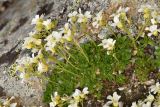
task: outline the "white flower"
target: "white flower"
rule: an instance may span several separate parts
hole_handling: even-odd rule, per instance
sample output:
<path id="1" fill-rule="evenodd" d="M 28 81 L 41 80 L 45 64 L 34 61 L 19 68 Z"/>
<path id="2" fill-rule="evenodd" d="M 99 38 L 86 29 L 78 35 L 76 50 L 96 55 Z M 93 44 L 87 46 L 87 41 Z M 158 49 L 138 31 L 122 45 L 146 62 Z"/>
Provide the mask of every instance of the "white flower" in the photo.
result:
<path id="1" fill-rule="evenodd" d="M 63 26 L 65 27 L 61 29 L 63 34 L 65 35 L 62 37 L 68 41 L 71 41 L 72 39 L 72 33 L 69 27 L 69 23 L 67 23 Z"/>
<path id="2" fill-rule="evenodd" d="M 138 103 L 134 102 L 132 102 L 132 106 L 130 107 L 150 107 L 150 104 L 152 103 L 148 102 L 146 103 L 139 100 Z"/>
<path id="3" fill-rule="evenodd" d="M 49 103 L 50 107 L 55 107 L 59 104 L 61 99 L 59 95 L 58 96 L 58 92 L 55 92 L 53 97 L 51 94 L 51 98 L 52 102 Z"/>
<path id="4" fill-rule="evenodd" d="M 141 5 L 140 9 L 138 9 L 138 12 L 145 12 L 143 11 L 154 9 L 151 5 L 147 4 L 145 5 Z"/>
<path id="5" fill-rule="evenodd" d="M 44 15 L 42 14 L 41 16 L 37 15 L 33 18 L 31 24 L 34 25 L 32 24 L 36 24 L 41 20 L 43 20 Z"/>
<path id="6" fill-rule="evenodd" d="M 79 13 L 76 11 L 73 12 L 68 14 L 68 17 L 72 18 L 70 17 L 74 17 Z"/>
<path id="7" fill-rule="evenodd" d="M 116 42 L 116 40 L 114 40 L 111 38 L 107 39 L 102 40 L 102 41 L 101 45 L 100 43 L 99 46 L 103 46 L 103 48 L 109 50 L 107 51 L 112 51 Z"/>
<path id="8" fill-rule="evenodd" d="M 61 32 L 53 31 L 51 35 L 50 33 L 50 35 L 46 37 L 45 41 L 47 41 L 47 43 L 45 45 L 46 50 L 48 51 L 49 50 L 54 53 L 56 51 L 54 49 L 56 45 L 56 43 L 61 41 L 62 37 L 62 33 Z"/>
<path id="9" fill-rule="evenodd" d="M 96 17 L 93 18 L 94 22 L 93 20 L 92 26 L 96 28 L 98 28 L 102 23 L 101 22 L 103 18 L 102 14 L 103 12 L 104 11 L 100 11 L 97 15 L 96 13 Z"/>
<path id="10" fill-rule="evenodd" d="M 69 105 L 67 106 L 70 107 L 78 107 L 78 103 L 76 102 L 74 102 Z"/>
<path id="11" fill-rule="evenodd" d="M 142 107 L 151 107 L 151 102 L 147 102 L 147 103 L 142 104 Z"/>
<path id="12" fill-rule="evenodd" d="M 144 101 L 146 102 L 150 102 L 154 101 L 154 96 L 151 94 L 150 93 Z"/>
<path id="13" fill-rule="evenodd" d="M 118 90 L 122 91 L 127 88 L 125 87 L 119 87 Z"/>
<path id="14" fill-rule="evenodd" d="M 82 91 L 82 93 L 86 95 L 87 94 L 89 94 L 88 87 L 85 87 Z"/>
<path id="15" fill-rule="evenodd" d="M 68 20 L 69 22 L 73 22 L 76 21 L 76 16 L 77 18 L 78 12 L 76 11 L 73 12 L 68 14 L 69 19 Z"/>
<path id="16" fill-rule="evenodd" d="M 124 8 L 120 7 L 117 12 L 118 13 L 125 12 L 125 13 L 129 11 L 130 8 L 128 7 Z"/>
<path id="17" fill-rule="evenodd" d="M 139 11 L 137 12 L 143 12 L 144 14 L 144 18 L 150 18 L 151 15 L 153 17 L 151 18 L 158 19 L 157 16 L 158 16 L 156 11 L 158 11 L 157 5 L 152 5 L 152 6 L 148 4 L 144 4 L 146 5 L 141 5 L 141 8 L 137 10 Z"/>
<path id="18" fill-rule="evenodd" d="M 124 8 L 120 7 L 115 14 L 113 14 L 109 17 L 113 17 L 113 22 L 115 22 L 110 25 L 112 26 L 116 26 L 120 28 L 122 28 L 122 24 L 120 20 L 120 17 L 124 19 L 126 21 L 128 21 L 126 14 L 126 11 L 127 13 L 130 8 L 128 7 Z"/>
<path id="19" fill-rule="evenodd" d="M 145 30 L 147 30 L 151 32 L 147 34 L 149 35 L 148 36 L 154 35 L 155 36 L 159 35 L 158 34 L 159 31 L 160 33 L 160 29 L 156 29 L 159 27 L 156 25 L 151 25 L 151 26 L 146 28 Z"/>
<path id="20" fill-rule="evenodd" d="M 56 107 L 56 103 L 55 102 L 51 102 L 49 103 L 50 107 Z"/>
<path id="21" fill-rule="evenodd" d="M 160 85 L 158 81 L 156 84 L 151 86 L 150 89 L 152 90 L 149 90 L 155 94 L 158 93 L 160 93 Z"/>
<path id="22" fill-rule="evenodd" d="M 67 107 L 78 107 L 78 103 L 83 99 L 84 99 L 89 92 L 88 89 L 88 87 L 86 87 L 82 89 L 84 90 L 80 91 L 79 89 L 75 89 L 75 91 L 72 95 L 72 96 L 74 99 L 70 101 L 70 105 Z"/>
<path id="23" fill-rule="evenodd" d="M 17 107 L 17 103 L 13 103 L 9 105 L 11 106 L 9 107 Z"/>
<path id="24" fill-rule="evenodd" d="M 81 23 L 85 22 L 84 23 L 88 21 L 88 18 L 89 20 L 92 16 L 90 13 L 92 12 L 87 11 L 83 14 L 81 13 L 81 9 L 79 9 L 78 19 L 77 22 Z"/>
<path id="25" fill-rule="evenodd" d="M 46 21 L 43 21 L 43 25 L 46 26 L 47 29 L 50 29 L 51 27 L 51 19 L 47 19 Z"/>
<path id="26" fill-rule="evenodd" d="M 81 91 L 79 89 L 75 89 L 75 91 L 72 96 L 73 96 L 73 97 L 78 103 L 80 100 Z"/>
<path id="27" fill-rule="evenodd" d="M 139 106 L 135 103 L 137 102 L 132 102 L 132 103 L 131 107 L 137 107 Z"/>
<path id="28" fill-rule="evenodd" d="M 120 23 L 119 16 L 120 18 L 120 14 L 116 15 L 115 15 L 113 19 L 114 23 L 110 25 L 114 26 L 116 26 Z"/>
<path id="29" fill-rule="evenodd" d="M 118 95 L 117 92 L 114 92 L 112 97 L 111 95 L 107 96 L 108 101 L 109 100 L 112 100 L 107 102 L 109 104 L 113 104 L 113 106 L 118 107 L 119 103 L 119 99 L 122 97 Z"/>
<path id="30" fill-rule="evenodd" d="M 36 31 L 32 32 L 31 33 L 30 31 L 29 36 L 32 37 L 36 34 Z"/>
<path id="31" fill-rule="evenodd" d="M 62 34 L 60 32 L 54 31 L 53 31 L 51 35 L 54 37 L 56 41 L 60 41 L 62 37 Z"/>
<path id="32" fill-rule="evenodd" d="M 38 63 L 38 68 L 37 68 L 40 73 L 47 72 L 48 70 L 48 65 L 41 62 Z"/>
<path id="33" fill-rule="evenodd" d="M 151 18 L 151 23 L 154 24 L 160 23 L 160 16 L 158 12 L 157 11 L 159 10 L 155 11 L 155 10 L 151 12 L 152 20 Z"/>
<path id="34" fill-rule="evenodd" d="M 157 21 L 153 18 L 152 17 L 151 22 L 153 25 L 157 23 Z"/>
<path id="35" fill-rule="evenodd" d="M 22 49 L 29 49 L 33 48 L 34 45 L 38 45 L 37 46 L 41 45 L 41 39 L 37 39 L 32 37 L 26 37 L 24 40 L 24 45 L 23 43 Z"/>
<path id="36" fill-rule="evenodd" d="M 51 23 L 51 19 L 47 19 L 46 21 L 43 21 L 43 25 L 46 26 L 47 26 Z"/>
<path id="37" fill-rule="evenodd" d="M 21 75 L 19 77 L 23 79 L 25 77 L 25 73 L 24 72 L 19 74 Z"/>
<path id="38" fill-rule="evenodd" d="M 74 101 L 78 102 L 82 99 L 85 98 L 88 93 L 89 93 L 88 88 L 89 87 L 85 87 L 81 92 L 79 89 L 76 89 L 74 93 L 73 92 L 72 97 L 76 100 Z"/>
<path id="39" fill-rule="evenodd" d="M 56 36 L 57 40 L 56 41 L 55 36 L 54 38 L 52 34 L 50 35 L 44 40 L 48 42 L 45 44 L 45 48 L 47 51 L 51 51 L 53 54 L 55 51 L 55 49 L 54 49 L 56 45 L 56 42 L 60 40 L 61 36 L 57 35 L 59 36 Z M 54 34 L 54 33 L 53 32 L 53 34 Z"/>

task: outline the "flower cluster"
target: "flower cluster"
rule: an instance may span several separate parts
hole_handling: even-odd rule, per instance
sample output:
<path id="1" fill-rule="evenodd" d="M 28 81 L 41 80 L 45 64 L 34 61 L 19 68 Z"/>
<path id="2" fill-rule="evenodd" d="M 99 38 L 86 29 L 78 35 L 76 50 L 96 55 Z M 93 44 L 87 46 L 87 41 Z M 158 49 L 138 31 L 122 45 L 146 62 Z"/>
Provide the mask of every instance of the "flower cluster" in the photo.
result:
<path id="1" fill-rule="evenodd" d="M 129 10 L 129 7 L 124 8 L 120 7 L 115 14 L 113 14 L 109 17 L 113 17 L 113 24 L 112 22 L 111 26 L 116 26 L 121 29 L 124 29 L 125 25 L 123 24 L 126 24 L 127 21 L 129 24 L 129 21 L 126 14 Z"/>
<path id="2" fill-rule="evenodd" d="M 58 94 L 58 92 L 55 92 L 53 97 L 51 94 L 51 98 L 52 102 L 50 102 L 50 107 L 60 107 L 64 105 L 66 103 L 68 103 L 68 107 L 80 107 L 78 106 L 80 102 L 81 103 L 85 98 L 86 100 L 87 96 L 85 96 L 89 94 L 88 88 L 86 86 L 82 91 L 78 89 L 76 89 L 74 93 L 70 96 L 60 97 Z"/>
<path id="3" fill-rule="evenodd" d="M 155 107 L 159 107 L 160 105 L 160 99 L 159 101 L 160 93 L 160 85 L 158 81 L 156 84 L 151 86 L 150 89 L 149 96 L 148 94 L 147 98 L 142 101 L 142 100 L 137 101 L 139 102 L 133 102 L 131 107 L 152 107 L 152 105 Z"/>
<path id="4" fill-rule="evenodd" d="M 60 75 L 63 79 L 60 81 L 58 76 L 56 77 L 57 81 L 57 84 L 61 83 L 65 83 L 65 72 L 68 77 L 72 80 L 78 82 L 78 86 L 74 84 L 73 88 L 74 87 L 83 87 L 84 83 L 88 84 L 94 80 L 92 88 L 95 89 L 93 92 L 97 91 L 96 86 L 99 89 L 104 89 L 99 86 L 100 82 L 107 79 L 110 80 L 115 80 L 115 82 L 120 83 L 124 80 L 125 76 L 123 71 L 127 71 L 130 64 L 135 66 L 128 69 L 133 69 L 137 75 L 143 80 L 145 80 L 144 77 L 148 77 L 148 72 L 155 70 L 160 66 L 159 62 L 160 52 L 158 52 L 159 43 L 154 41 L 153 36 L 157 37 L 160 32 L 159 26 L 160 20 L 160 14 L 156 7 L 153 7 L 149 5 L 143 5 L 138 11 L 139 15 L 143 14 L 143 17 L 140 22 L 134 22 L 130 16 L 129 18 L 129 12 L 131 8 L 122 6 L 116 8 L 117 11 L 113 14 L 109 15 L 109 18 L 106 18 L 107 16 L 103 10 L 93 16 L 90 11 L 83 12 L 80 8 L 78 11 L 74 11 L 68 14 L 68 21 L 60 28 L 56 28 L 57 22 L 56 20 L 48 19 L 45 20 L 44 15 L 37 15 L 32 20 L 31 24 L 36 26 L 35 27 L 32 32 L 29 33 L 29 37 L 24 38 L 24 43 L 22 49 L 27 51 L 29 54 L 24 56 L 20 59 L 15 62 L 15 72 L 23 82 L 29 81 L 30 77 L 38 77 L 42 78 L 43 74 L 47 74 L 52 71 L 56 74 L 56 69 Z M 51 96 L 52 101 L 50 104 L 51 107 L 68 105 L 68 107 L 77 107 L 84 100 L 89 92 L 87 87 L 82 90 L 83 91 L 76 89 L 74 93 L 70 96 L 61 97 L 56 91 L 52 97 Z M 151 89 L 147 97 L 144 101 L 133 102 L 131 107 L 150 107 L 153 103 L 155 106 L 159 106 L 159 83 L 156 83 L 156 85 L 151 86 Z M 114 92 L 112 97 L 110 94 L 107 98 L 109 101 L 103 106 L 106 107 L 112 106 L 116 107 L 124 105 L 121 101 L 121 96 Z M 151 50 L 148 48 L 151 44 L 156 52 L 152 52 L 144 53 L 145 50 Z M 85 44 L 80 42 L 85 39 L 90 44 L 86 46 L 81 46 Z M 147 72 L 144 73 L 145 76 L 141 76 L 143 69 Z M 89 49 L 88 53 L 82 49 L 84 49 Z M 120 71 L 122 71 L 119 76 L 116 73 Z M 95 54 L 89 58 L 90 53 Z M 93 50 L 91 44 L 95 46 Z M 80 56 L 80 61 L 76 58 Z M 85 67 L 91 67 L 91 69 L 87 69 Z M 143 35 L 144 39 L 139 37 Z M 101 55 L 106 58 L 101 58 L 100 54 Z M 68 74 L 75 75 L 71 77 Z M 77 80 L 83 78 L 80 82 Z M 159 56 L 154 54 L 157 53 L 159 54 Z M 79 51 L 77 53 L 75 49 Z M 86 77 L 90 75 L 90 78 Z M 81 54 L 78 56 L 79 52 Z M 70 71 L 68 69 L 71 67 Z M 84 73 L 84 68 L 86 70 Z M 87 71 L 91 70 L 91 72 Z M 95 59 L 91 58 L 94 57 Z"/>
<path id="5" fill-rule="evenodd" d="M 68 23 L 65 23 L 64 27 L 54 30 L 56 26 L 57 22 L 57 21 L 49 19 L 45 20 L 44 19 L 44 15 L 36 15 L 32 20 L 31 24 L 36 26 L 35 27 L 34 31 L 33 31 L 29 33 L 29 37 L 24 38 L 24 43 L 22 47 L 23 50 L 27 50 L 26 49 L 31 51 L 31 54 L 28 55 L 16 61 L 16 65 L 15 69 L 16 73 L 18 70 L 19 77 L 24 81 L 28 80 L 28 78 L 42 74 L 52 70 L 53 63 L 57 62 L 60 58 L 65 59 L 65 54 L 64 56 L 63 52 L 69 49 L 71 45 L 76 45 L 82 54 L 84 54 L 84 53 L 80 48 L 79 42 L 77 39 L 82 36 L 92 35 L 93 31 L 89 31 L 86 35 L 87 28 L 90 24 L 90 20 L 92 16 L 90 11 L 87 11 L 83 14 L 80 8 L 79 11 L 75 11 L 71 13 L 68 14 L 69 20 L 68 18 Z M 102 12 L 99 12 L 93 19 L 93 26 L 97 26 L 95 27 L 102 25 Z M 107 43 L 103 43 L 103 45 L 107 45 L 109 46 L 105 46 L 109 52 L 110 51 L 111 51 L 115 42 L 111 43 L 110 39 Z M 83 29 L 79 29 L 80 26 Z M 84 55 L 86 58 L 87 59 L 86 55 Z"/>
<path id="6" fill-rule="evenodd" d="M 147 5 L 142 5 L 140 9 L 137 11 L 144 14 L 144 18 L 146 22 L 145 24 L 146 24 L 147 27 L 144 29 L 150 33 L 147 34 L 149 37 L 153 35 L 155 36 L 158 36 L 158 34 L 160 31 L 159 27 L 158 29 L 158 25 L 160 22 L 160 17 L 159 13 L 157 9 L 157 8 L 156 4 L 155 6 Z M 152 23 L 151 24 L 150 26 L 147 26 L 148 23 Z"/>
<path id="7" fill-rule="evenodd" d="M 88 22 L 88 21 L 92 16 L 90 13 L 90 11 L 87 11 L 83 14 L 80 8 L 79 7 L 79 12 L 75 11 L 72 13 L 70 13 L 68 14 L 69 20 L 67 21 L 72 22 L 76 22 L 77 21 L 79 23 L 84 23 Z"/>
<path id="8" fill-rule="evenodd" d="M 133 102 L 131 106 L 132 107 L 152 107 L 153 104 L 154 106 L 155 107 L 159 107 L 160 105 L 160 99 L 159 101 L 160 97 L 160 85 L 158 81 L 156 84 L 151 86 L 152 87 L 149 87 L 150 90 L 147 97 L 145 98 L 147 99 L 141 100 L 136 101 L 138 102 Z M 123 107 L 123 103 L 124 102 L 120 101 L 120 98 L 123 96 L 118 95 L 116 91 L 115 93 L 114 91 L 113 96 L 110 95 L 106 98 L 111 101 L 106 102 L 106 104 L 102 107 L 112 107 L 111 105 L 112 103 L 113 107 Z"/>

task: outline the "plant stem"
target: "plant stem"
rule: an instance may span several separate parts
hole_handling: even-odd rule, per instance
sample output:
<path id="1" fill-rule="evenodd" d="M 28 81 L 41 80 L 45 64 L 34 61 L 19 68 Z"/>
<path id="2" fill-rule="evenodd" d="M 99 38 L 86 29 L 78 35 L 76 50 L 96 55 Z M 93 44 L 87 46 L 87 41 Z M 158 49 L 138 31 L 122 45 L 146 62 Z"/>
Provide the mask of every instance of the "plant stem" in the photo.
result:
<path id="1" fill-rule="evenodd" d="M 61 68 L 63 67 L 59 65 L 60 67 L 56 67 L 56 69 L 63 70 L 66 72 L 76 76 L 79 77 L 79 75 L 72 72 L 64 68 Z"/>
<path id="2" fill-rule="evenodd" d="M 143 32 L 144 28 L 145 30 L 146 24 L 147 26 L 149 22 L 149 18 L 147 21 L 142 27 L 139 33 L 138 34 L 138 35 L 135 40 L 136 41 L 137 41 L 139 37 L 140 37 Z"/>
<path id="3" fill-rule="evenodd" d="M 75 66 L 68 60 L 70 58 L 66 58 L 65 54 L 64 56 L 62 52 L 61 54 L 61 52 L 57 50 L 62 57 L 73 67 L 78 70 L 81 70 Z"/>
<path id="4" fill-rule="evenodd" d="M 77 41 L 74 39 L 73 42 L 75 45 L 80 51 L 84 56 L 86 59 L 88 63 L 89 61 L 89 60 L 87 56 Z"/>

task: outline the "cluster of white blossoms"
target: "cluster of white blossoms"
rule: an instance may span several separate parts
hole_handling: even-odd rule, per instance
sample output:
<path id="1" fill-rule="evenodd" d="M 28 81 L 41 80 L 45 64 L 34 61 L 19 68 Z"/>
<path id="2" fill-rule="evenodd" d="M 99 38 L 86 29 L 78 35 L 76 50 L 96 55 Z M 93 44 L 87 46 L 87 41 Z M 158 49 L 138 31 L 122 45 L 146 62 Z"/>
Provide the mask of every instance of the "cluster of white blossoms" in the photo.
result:
<path id="1" fill-rule="evenodd" d="M 145 98 L 147 99 L 141 100 L 136 101 L 138 102 L 133 102 L 131 106 L 132 107 L 160 107 L 160 85 L 158 81 L 156 84 L 149 87 L 149 93 L 147 97 Z M 109 101 L 105 103 L 106 104 L 102 106 L 104 107 L 124 107 L 123 104 L 122 100 L 121 102 L 120 99 L 122 96 L 118 95 L 117 92 L 114 92 L 112 97 L 111 95 L 107 96 L 107 98 Z"/>
<path id="2" fill-rule="evenodd" d="M 113 18 L 112 22 L 109 24 L 110 26 L 117 27 L 122 30 L 125 30 L 125 27 L 126 23 L 129 23 L 129 21 L 127 17 L 127 12 L 129 11 L 129 7 L 124 8 L 120 7 L 119 8 L 116 12 L 116 13 L 113 14 L 109 17 Z M 107 50 L 107 54 L 110 55 L 112 52 L 115 46 L 116 40 L 114 40 L 111 38 L 107 39 L 99 37 L 100 36 L 98 36 L 101 40 L 102 39 L 102 43 L 98 45 L 100 46 L 104 46 L 102 47 Z M 98 26 L 102 24 L 97 24 L 99 21 L 99 23 L 101 22 L 105 23 L 103 21 L 102 11 L 99 13 L 98 13 L 96 18 L 97 20 L 91 24 L 93 25 L 97 28 L 100 27 Z"/>
<path id="3" fill-rule="evenodd" d="M 140 9 L 137 11 L 144 14 L 144 19 L 146 20 L 145 24 L 151 23 L 152 24 L 144 29 L 147 31 L 149 31 L 149 33 L 147 34 L 149 37 L 153 35 L 156 36 L 158 36 L 158 34 L 160 31 L 159 27 L 158 29 L 158 25 L 160 22 L 160 17 L 158 9 L 157 11 L 157 6 L 155 5 L 156 6 L 146 5 L 142 5 Z"/>
<path id="4" fill-rule="evenodd" d="M 86 86 L 82 91 L 78 89 L 75 89 L 75 92 L 70 96 L 60 97 L 60 95 L 58 95 L 58 92 L 55 92 L 53 97 L 51 94 L 51 98 L 52 102 L 49 103 L 50 107 L 61 107 L 65 104 L 63 103 L 68 103 L 68 107 L 79 107 L 79 103 L 82 103 L 83 100 L 87 98 L 87 96 L 89 93 L 88 89 Z"/>
<path id="5" fill-rule="evenodd" d="M 89 21 L 87 20 L 92 18 L 91 12 L 90 11 L 86 11 L 84 14 L 82 13 L 80 7 L 78 12 L 76 11 L 73 12 L 68 14 L 69 20 L 67 21 L 72 22 L 76 22 L 77 21 L 79 23 L 85 23 Z"/>
<path id="6" fill-rule="evenodd" d="M 116 26 L 121 29 L 123 29 L 124 25 L 124 22 L 129 22 L 129 21 L 126 14 L 129 10 L 129 7 L 124 8 L 120 7 L 116 12 L 116 13 L 113 14 L 109 17 L 113 17 L 113 24 L 112 22 L 111 26 Z"/>
<path id="7" fill-rule="evenodd" d="M 34 31 L 29 33 L 29 37 L 24 38 L 24 43 L 22 49 L 26 49 L 30 51 L 30 55 L 22 57 L 22 58 L 16 61 L 15 71 L 18 71 L 18 73 L 16 72 L 22 80 L 22 82 L 27 81 L 30 77 L 34 76 L 38 76 L 49 71 L 53 70 L 53 64 L 57 62 L 57 58 L 64 56 L 59 54 L 60 49 L 60 54 L 67 53 L 66 51 L 72 46 L 78 44 L 78 48 L 80 47 L 79 38 L 84 37 L 89 37 L 94 40 L 98 36 L 102 29 L 102 27 L 107 29 L 107 23 L 112 30 L 118 30 L 113 28 L 117 28 L 123 31 L 127 31 L 123 34 L 129 34 L 130 28 L 127 29 L 127 26 L 130 22 L 129 18 L 127 18 L 127 13 L 130 8 L 128 7 L 124 8 L 120 6 L 116 13 L 111 15 L 111 25 L 105 17 L 103 10 L 95 15 L 91 15 L 91 11 L 87 11 L 83 13 L 81 9 L 72 12 L 68 14 L 68 20 L 61 29 L 55 29 L 57 22 L 50 19 L 44 20 L 44 15 L 36 15 L 33 19 L 31 23 L 32 25 L 36 25 Z M 79 103 L 80 103 L 86 98 L 89 92 L 87 86 L 82 90 L 76 89 L 74 93 L 70 96 L 60 97 L 56 91 L 52 97 L 51 96 L 52 102 L 50 103 L 50 107 L 63 106 L 67 101 L 68 107 L 78 107 Z M 160 31 L 158 24 L 160 23 L 160 18 L 159 14 L 155 9 L 150 6 L 142 6 L 138 11 L 144 14 L 145 21 L 149 20 L 150 24 L 145 27 L 145 31 L 149 31 L 148 36 L 152 35 L 157 36 Z M 160 83 L 155 83 L 157 84 L 150 87 L 150 93 L 144 101 L 133 102 L 131 107 L 151 107 L 152 102 L 155 107 L 160 107 Z M 114 51 L 116 42 L 116 38 L 110 38 L 114 36 L 112 34 L 111 37 L 100 37 L 101 43 L 97 46 L 102 46 L 106 51 L 109 55 Z M 120 102 L 121 96 L 114 92 L 112 97 L 110 94 L 107 98 L 109 101 L 103 107 L 108 107 L 112 106 L 117 107 L 122 107 L 124 103 Z M 97 42 L 96 40 L 92 42 Z M 61 49 L 66 49 L 62 51 Z"/>
<path id="8" fill-rule="evenodd" d="M 17 107 L 17 103 L 16 103 L 12 101 L 16 98 L 13 96 L 11 98 L 7 98 L 7 99 L 0 98 L 0 107 Z"/>
<path id="9" fill-rule="evenodd" d="M 137 101 L 139 102 L 133 102 L 131 107 L 153 107 L 151 106 L 155 107 L 159 107 L 160 105 L 160 99 L 159 101 L 160 97 L 160 85 L 158 81 L 156 84 L 151 86 L 150 89 L 149 96 L 148 94 L 147 98 L 142 101 L 142 100 Z"/>
<path id="10" fill-rule="evenodd" d="M 19 72 L 19 76 L 22 80 L 22 82 L 27 81 L 29 77 L 35 76 L 46 72 L 49 71 L 52 65 L 49 64 L 52 63 L 56 63 L 52 60 L 55 59 L 56 54 L 57 55 L 59 55 L 56 50 L 58 49 L 61 50 L 62 48 L 69 49 L 69 46 L 65 45 L 68 44 L 78 44 L 72 42 L 80 42 L 76 40 L 78 34 L 79 38 L 81 35 L 85 36 L 84 33 L 86 33 L 86 28 L 90 22 L 92 17 L 91 12 L 89 11 L 87 11 L 83 14 L 80 8 L 78 12 L 76 11 L 73 12 L 68 14 L 68 18 L 69 17 L 67 24 L 66 22 L 63 27 L 55 30 L 55 29 L 57 22 L 50 19 L 44 20 L 44 15 L 36 15 L 32 20 L 31 24 L 34 25 L 35 25 L 35 27 L 34 31 L 30 32 L 28 37 L 25 38 L 22 47 L 23 50 L 30 50 L 32 55 L 25 56 L 22 58 L 16 61 L 16 65 L 17 65 L 15 69 Z M 101 17 L 100 19 L 101 15 L 100 13 L 94 18 L 94 21 L 98 21 L 97 24 L 100 23 Z M 83 33 L 81 29 L 79 29 L 79 27 L 80 25 L 84 30 Z M 63 56 L 58 56 L 61 57 Z"/>
<path id="11" fill-rule="evenodd" d="M 41 52 L 40 50 L 35 57 L 33 53 L 32 56 L 33 57 L 27 56 L 25 56 L 20 59 L 16 60 L 16 64 L 17 64 L 15 68 L 15 71 L 18 71 L 19 75 L 19 77 L 22 81 L 22 83 L 26 82 L 30 80 L 30 78 L 34 76 L 33 73 L 34 71 L 35 73 L 35 69 L 37 69 L 36 74 L 38 75 L 40 74 L 48 71 L 48 65 L 44 62 L 46 61 L 40 61 L 40 59 L 43 59 L 43 54 Z"/>

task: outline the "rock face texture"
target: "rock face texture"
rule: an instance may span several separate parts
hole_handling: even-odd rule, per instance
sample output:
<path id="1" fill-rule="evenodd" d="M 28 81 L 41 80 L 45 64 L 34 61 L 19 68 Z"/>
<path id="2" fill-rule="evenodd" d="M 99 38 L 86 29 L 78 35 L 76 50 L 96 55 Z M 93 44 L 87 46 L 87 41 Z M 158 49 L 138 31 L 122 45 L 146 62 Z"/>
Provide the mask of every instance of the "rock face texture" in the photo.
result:
<path id="1" fill-rule="evenodd" d="M 43 105 L 44 106 L 42 102 L 43 88 L 41 84 L 36 82 L 31 86 L 30 86 L 26 84 L 22 84 L 20 80 L 18 80 L 14 77 L 11 77 L 8 73 L 8 69 L 11 64 L 13 64 L 16 59 L 24 55 L 22 51 L 20 51 L 22 43 L 23 43 L 23 39 L 28 36 L 28 33 L 32 31 L 33 27 L 30 23 L 31 23 L 32 18 L 37 14 L 42 15 L 40 14 L 45 14 L 45 18 L 58 19 L 59 21 L 58 26 L 63 26 L 63 25 L 67 20 L 67 14 L 72 11 L 74 10 L 78 10 L 78 8 L 81 8 L 83 12 L 84 11 L 88 10 L 95 13 L 95 12 L 107 7 L 112 2 L 110 1 L 115 1 L 117 0 L 0 0 L 0 97 L 3 96 L 15 96 L 20 98 L 23 105 L 29 107 L 34 105 L 37 106 Z"/>
<path id="2" fill-rule="evenodd" d="M 85 11 L 85 10 L 96 11 L 94 10 L 99 10 L 105 7 L 110 2 L 107 0 L 81 0 L 78 2 L 79 0 L 0 0 L 0 97 L 5 96 L 15 96 L 20 98 L 21 99 L 21 103 L 25 106 L 31 106 L 35 105 L 38 106 L 42 105 L 44 106 L 42 103 L 42 97 L 43 91 L 42 86 L 40 83 L 36 83 L 32 86 L 30 86 L 26 84 L 22 84 L 20 80 L 16 79 L 15 77 L 11 77 L 8 73 L 8 69 L 10 65 L 14 63 L 15 60 L 23 55 L 21 51 L 20 51 L 22 43 L 23 43 L 23 39 L 28 36 L 28 33 L 32 31 L 33 27 L 34 26 L 30 25 L 32 18 L 37 14 L 42 15 L 40 14 L 44 14 L 46 18 L 56 19 L 60 20 L 58 26 L 62 26 L 65 21 L 66 23 L 67 19 L 67 14 L 71 11 L 80 8 Z"/>

